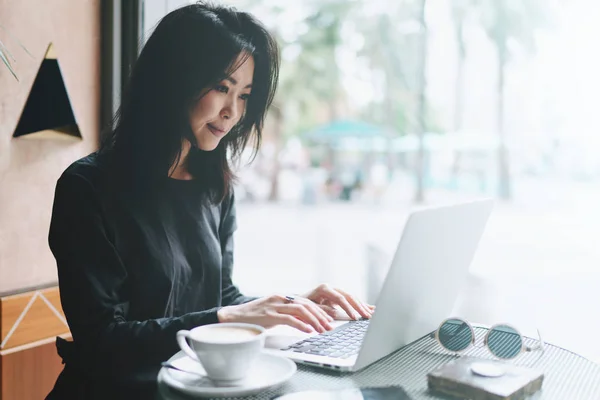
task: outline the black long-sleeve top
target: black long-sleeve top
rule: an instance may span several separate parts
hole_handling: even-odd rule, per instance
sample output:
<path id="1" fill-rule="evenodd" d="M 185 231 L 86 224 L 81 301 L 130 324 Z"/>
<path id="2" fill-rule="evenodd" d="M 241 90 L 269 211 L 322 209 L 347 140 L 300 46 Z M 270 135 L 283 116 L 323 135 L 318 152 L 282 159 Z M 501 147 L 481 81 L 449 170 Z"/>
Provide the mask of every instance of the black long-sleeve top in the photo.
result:
<path id="1" fill-rule="evenodd" d="M 156 181 L 151 189 L 141 192 L 125 187 L 117 189 L 101 157 L 94 153 L 68 166 L 57 182 L 49 236 L 49 244 L 57 263 L 61 301 L 73 338 L 73 343 L 58 342 L 59 351 L 66 365 L 62 378 L 71 389 L 85 381 L 88 390 L 94 390 L 95 383 L 105 385 L 115 381 L 135 382 L 137 374 L 148 369 L 157 372 L 158 364 L 178 351 L 176 331 L 216 322 L 219 307 L 250 301 L 232 284 L 233 248 L 233 234 L 236 227 L 235 203 L 232 193 L 220 204 L 211 203 L 205 190 L 193 180 L 189 181 L 166 178 Z"/>

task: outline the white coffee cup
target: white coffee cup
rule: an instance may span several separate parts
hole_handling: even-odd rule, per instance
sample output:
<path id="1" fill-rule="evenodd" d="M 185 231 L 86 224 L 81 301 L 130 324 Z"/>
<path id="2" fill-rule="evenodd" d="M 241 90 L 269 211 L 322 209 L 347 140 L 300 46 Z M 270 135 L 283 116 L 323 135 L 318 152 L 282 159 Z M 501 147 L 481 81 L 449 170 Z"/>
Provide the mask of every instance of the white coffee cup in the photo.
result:
<path id="1" fill-rule="evenodd" d="M 253 363 L 261 352 L 264 346 L 265 336 L 265 329 L 257 325 L 242 323 L 219 323 L 200 326 L 190 330 L 180 330 L 176 335 L 179 346 L 186 355 L 202 365 L 208 377 L 219 386 L 233 386 L 240 385 L 248 373 Z"/>

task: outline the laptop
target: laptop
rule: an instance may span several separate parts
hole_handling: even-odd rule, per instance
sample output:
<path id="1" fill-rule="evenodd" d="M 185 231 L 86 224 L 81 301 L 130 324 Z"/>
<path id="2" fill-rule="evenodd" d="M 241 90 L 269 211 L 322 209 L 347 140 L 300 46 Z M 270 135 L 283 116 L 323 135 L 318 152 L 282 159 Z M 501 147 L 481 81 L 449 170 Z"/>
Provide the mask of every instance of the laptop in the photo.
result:
<path id="1" fill-rule="evenodd" d="M 292 359 L 296 362 L 334 370 L 350 372 L 357 371 L 434 331 L 444 319 L 450 316 L 457 298 L 468 275 L 469 268 L 493 206 L 493 200 L 485 199 L 459 204 L 420 209 L 412 212 L 406 221 L 402 235 L 376 302 L 376 309 L 370 320 L 344 321 L 331 331 L 309 336 L 278 348 L 266 348 L 267 352 Z"/>

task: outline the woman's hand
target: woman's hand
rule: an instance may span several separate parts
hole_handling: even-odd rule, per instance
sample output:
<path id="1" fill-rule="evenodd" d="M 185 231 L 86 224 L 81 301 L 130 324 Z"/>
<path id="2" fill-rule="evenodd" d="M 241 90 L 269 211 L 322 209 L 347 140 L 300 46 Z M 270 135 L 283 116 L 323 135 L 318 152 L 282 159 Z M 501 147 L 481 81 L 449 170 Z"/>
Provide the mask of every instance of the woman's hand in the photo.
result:
<path id="1" fill-rule="evenodd" d="M 268 328 L 276 325 L 285 324 L 296 328 L 304 332 L 309 333 L 317 332 L 322 333 L 334 328 L 329 324 L 334 320 L 323 310 L 324 309 L 307 298 L 295 297 L 293 301 L 288 300 L 285 296 L 279 295 L 272 295 L 272 296 L 260 298 L 243 304 L 223 307 L 216 313 L 220 322 L 241 322 L 255 324 Z"/>
<path id="2" fill-rule="evenodd" d="M 304 296 L 307 298 L 317 304 L 331 315 L 335 315 L 335 306 L 340 306 L 350 318 L 356 320 L 361 317 L 366 318 L 370 318 L 372 315 L 375 307 L 364 303 L 344 291 L 340 289 L 335 289 L 326 284 L 322 284 Z"/>

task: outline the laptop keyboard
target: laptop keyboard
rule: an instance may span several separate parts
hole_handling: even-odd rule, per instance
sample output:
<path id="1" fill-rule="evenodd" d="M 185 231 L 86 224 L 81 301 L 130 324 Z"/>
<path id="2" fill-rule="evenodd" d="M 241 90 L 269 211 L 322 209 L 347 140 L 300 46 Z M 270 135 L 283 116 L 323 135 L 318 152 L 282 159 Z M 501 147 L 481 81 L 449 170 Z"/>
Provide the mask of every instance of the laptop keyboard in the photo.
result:
<path id="1" fill-rule="evenodd" d="M 357 321 L 351 321 L 332 330 L 303 340 L 295 343 L 281 350 L 291 350 L 295 352 L 302 353 L 325 356 L 344 359 L 352 356 L 358 354 L 363 338 L 368 326 L 369 319 L 362 319 Z"/>

